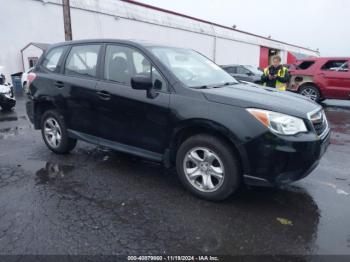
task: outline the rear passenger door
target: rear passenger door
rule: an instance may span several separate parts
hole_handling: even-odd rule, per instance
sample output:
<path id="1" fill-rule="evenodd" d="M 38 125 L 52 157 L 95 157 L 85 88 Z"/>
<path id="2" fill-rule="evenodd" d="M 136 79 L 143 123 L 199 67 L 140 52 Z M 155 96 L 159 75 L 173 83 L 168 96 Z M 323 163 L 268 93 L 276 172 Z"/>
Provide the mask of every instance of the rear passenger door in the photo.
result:
<path id="1" fill-rule="evenodd" d="M 97 115 L 96 110 L 98 99 L 96 95 L 96 88 L 99 58 L 99 54 L 101 50 L 101 44 L 80 44 L 78 45 L 73 45 L 66 56 L 64 67 L 62 70 L 62 77 L 56 83 L 56 88 L 60 89 L 63 100 L 66 104 L 66 112 L 65 116 L 69 129 L 88 135 L 98 135 L 97 131 L 96 120 Z"/>
<path id="2" fill-rule="evenodd" d="M 99 102 L 96 109 L 99 115 L 98 120 L 99 134 L 106 142 L 111 141 L 121 144 L 127 145 L 136 148 L 158 153 L 163 153 L 169 132 L 168 126 L 169 122 L 169 101 L 170 95 L 167 88 L 167 84 L 165 80 L 158 70 L 152 66 L 149 60 L 137 49 L 124 45 L 108 44 L 105 48 L 105 55 L 103 64 L 104 70 L 102 80 L 97 83 L 97 92 L 99 96 Z M 134 90 L 131 86 L 131 78 L 138 73 L 147 76 L 152 76 L 154 82 L 159 88 L 157 97 L 149 98 L 144 90 Z"/>
<path id="3" fill-rule="evenodd" d="M 342 99 L 348 99 L 350 94 L 350 77 L 349 64 L 349 60 L 341 59 L 334 60 L 329 60 L 322 66 L 320 71 L 318 75 L 320 81 L 324 83 L 324 91 L 323 89 L 324 94 L 327 98 Z"/>

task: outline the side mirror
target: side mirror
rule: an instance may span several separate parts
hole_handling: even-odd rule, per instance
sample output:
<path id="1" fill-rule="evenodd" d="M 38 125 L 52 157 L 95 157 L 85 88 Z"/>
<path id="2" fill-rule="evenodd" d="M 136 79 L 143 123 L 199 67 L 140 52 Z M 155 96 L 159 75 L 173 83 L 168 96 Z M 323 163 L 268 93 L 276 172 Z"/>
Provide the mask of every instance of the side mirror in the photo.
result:
<path id="1" fill-rule="evenodd" d="M 245 73 L 249 76 L 252 76 L 255 75 L 251 72 L 250 72 Z"/>
<path id="2" fill-rule="evenodd" d="M 133 89 L 140 90 L 145 90 L 150 91 L 148 90 L 152 89 L 153 85 L 151 78 L 146 76 L 140 75 L 138 75 L 131 78 L 131 85 Z"/>

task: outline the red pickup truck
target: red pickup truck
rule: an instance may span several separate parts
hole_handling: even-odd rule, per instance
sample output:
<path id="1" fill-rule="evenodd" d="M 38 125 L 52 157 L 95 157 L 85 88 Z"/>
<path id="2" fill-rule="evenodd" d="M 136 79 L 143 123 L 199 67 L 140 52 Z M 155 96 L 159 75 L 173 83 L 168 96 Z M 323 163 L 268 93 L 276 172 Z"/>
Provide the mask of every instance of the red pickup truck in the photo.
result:
<path id="1" fill-rule="evenodd" d="M 350 99 L 350 75 L 349 66 L 350 58 L 336 57 L 325 57 L 323 58 L 308 58 L 299 61 L 295 68 L 290 70 L 291 78 L 288 88 L 288 90 L 302 94 L 316 101 L 320 101 L 326 99 Z"/>

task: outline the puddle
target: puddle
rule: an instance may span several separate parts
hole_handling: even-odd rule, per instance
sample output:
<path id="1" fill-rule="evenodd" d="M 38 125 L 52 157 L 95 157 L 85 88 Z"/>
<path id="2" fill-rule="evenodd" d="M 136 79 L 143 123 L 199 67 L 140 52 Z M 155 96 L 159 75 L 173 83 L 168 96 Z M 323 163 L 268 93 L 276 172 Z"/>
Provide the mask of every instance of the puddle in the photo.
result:
<path id="1" fill-rule="evenodd" d="M 61 165 L 57 163 L 47 162 L 45 166 L 37 171 L 36 174 L 36 184 L 47 184 L 51 182 L 53 182 L 58 179 L 64 178 L 66 174 L 67 174 L 74 170 L 75 167 L 71 165 Z"/>
<path id="2" fill-rule="evenodd" d="M 26 126 L 16 127 L 0 128 L 0 139 L 8 139 L 10 137 L 16 136 L 25 132 L 22 132 L 22 130 L 30 129 L 32 127 L 30 125 Z"/>

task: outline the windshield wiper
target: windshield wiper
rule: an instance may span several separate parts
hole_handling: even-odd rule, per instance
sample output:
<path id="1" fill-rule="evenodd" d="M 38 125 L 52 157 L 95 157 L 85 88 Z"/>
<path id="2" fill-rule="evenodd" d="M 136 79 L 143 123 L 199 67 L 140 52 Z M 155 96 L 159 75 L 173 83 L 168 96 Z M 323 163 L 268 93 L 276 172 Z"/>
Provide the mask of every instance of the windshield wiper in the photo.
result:
<path id="1" fill-rule="evenodd" d="M 224 86 L 235 85 L 240 83 L 238 82 L 227 82 L 222 84 L 214 86 L 212 87 L 214 88 L 219 88 Z"/>
<path id="2" fill-rule="evenodd" d="M 232 85 L 239 84 L 239 82 L 226 82 L 226 83 L 214 85 L 206 85 L 198 86 L 194 86 L 191 88 L 198 89 L 203 89 L 216 88 L 220 88 L 220 87 Z"/>
<path id="3" fill-rule="evenodd" d="M 202 85 L 204 86 L 195 86 L 191 88 L 198 89 L 206 89 L 210 87 L 206 85 Z"/>

